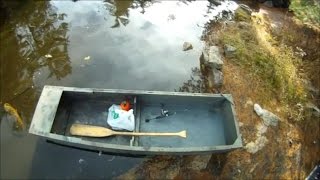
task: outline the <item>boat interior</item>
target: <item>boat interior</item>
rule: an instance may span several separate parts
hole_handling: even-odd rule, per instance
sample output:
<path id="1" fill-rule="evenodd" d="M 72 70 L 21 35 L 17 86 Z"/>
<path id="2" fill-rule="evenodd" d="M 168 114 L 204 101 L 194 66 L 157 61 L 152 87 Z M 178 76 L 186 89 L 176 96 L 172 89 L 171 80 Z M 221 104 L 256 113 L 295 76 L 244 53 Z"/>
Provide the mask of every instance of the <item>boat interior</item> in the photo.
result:
<path id="1" fill-rule="evenodd" d="M 92 93 L 64 91 L 61 97 L 59 104 L 51 130 L 51 133 L 67 136 L 71 136 L 70 131 L 71 125 L 75 123 L 93 125 L 111 128 L 107 123 L 108 109 L 113 104 L 119 104 L 124 100 L 128 100 L 134 110 L 135 122 L 135 132 L 178 132 L 183 130 L 187 130 L 187 138 L 175 137 L 135 136 L 122 136 L 118 135 L 114 136 L 100 138 L 84 137 L 78 137 L 86 140 L 111 144 L 124 145 L 130 146 L 178 148 L 189 147 L 208 147 L 224 145 L 232 145 L 238 137 L 231 102 L 224 97 L 170 95 L 148 94 L 132 94 L 97 92 Z"/>

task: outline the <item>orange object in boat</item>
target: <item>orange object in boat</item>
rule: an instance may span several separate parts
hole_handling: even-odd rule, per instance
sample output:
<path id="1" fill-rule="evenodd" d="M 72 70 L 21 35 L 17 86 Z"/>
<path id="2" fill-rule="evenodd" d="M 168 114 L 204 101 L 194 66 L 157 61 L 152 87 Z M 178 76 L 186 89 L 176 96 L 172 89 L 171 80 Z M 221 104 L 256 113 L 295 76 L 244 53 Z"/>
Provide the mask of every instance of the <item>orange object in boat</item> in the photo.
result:
<path id="1" fill-rule="evenodd" d="M 130 109 L 130 105 L 129 101 L 122 101 L 120 105 L 120 106 L 122 110 L 129 111 Z"/>

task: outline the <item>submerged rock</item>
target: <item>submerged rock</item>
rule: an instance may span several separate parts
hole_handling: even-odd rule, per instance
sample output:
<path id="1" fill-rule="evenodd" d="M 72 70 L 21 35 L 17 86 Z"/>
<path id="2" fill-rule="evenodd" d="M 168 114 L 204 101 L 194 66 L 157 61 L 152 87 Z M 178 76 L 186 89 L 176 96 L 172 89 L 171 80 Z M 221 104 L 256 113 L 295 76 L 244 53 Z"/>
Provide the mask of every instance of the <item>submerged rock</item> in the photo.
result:
<path id="1" fill-rule="evenodd" d="M 236 50 L 236 48 L 230 45 L 226 44 L 225 46 L 224 44 L 224 53 L 226 57 L 230 58 L 234 57 Z"/>
<path id="2" fill-rule="evenodd" d="M 254 104 L 254 109 L 258 116 L 260 116 L 263 120 L 263 121 L 266 126 L 272 125 L 273 126 L 277 126 L 278 124 L 278 120 L 279 122 L 280 118 L 274 114 L 264 109 L 263 110 L 259 104 Z"/>
<path id="3" fill-rule="evenodd" d="M 184 42 L 183 45 L 183 51 L 187 51 L 193 49 L 193 48 L 192 44 L 188 42 Z"/>
<path id="4" fill-rule="evenodd" d="M 200 62 L 207 66 L 208 67 L 212 69 L 216 69 L 221 70 L 224 64 L 221 56 L 219 50 L 218 46 L 209 46 L 211 47 L 207 47 L 204 49 L 200 58 Z"/>

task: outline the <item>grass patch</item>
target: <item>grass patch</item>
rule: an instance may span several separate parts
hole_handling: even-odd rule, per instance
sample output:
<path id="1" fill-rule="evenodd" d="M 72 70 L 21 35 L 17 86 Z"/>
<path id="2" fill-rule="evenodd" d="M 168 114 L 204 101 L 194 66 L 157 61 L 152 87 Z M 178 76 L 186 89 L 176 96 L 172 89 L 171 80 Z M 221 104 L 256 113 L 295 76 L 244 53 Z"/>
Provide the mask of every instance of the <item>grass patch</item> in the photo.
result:
<path id="1" fill-rule="evenodd" d="M 234 18 L 236 19 L 234 20 L 241 21 L 245 21 L 247 22 L 251 20 L 250 16 L 248 16 L 248 14 L 244 9 L 240 8 L 236 9 Z"/>
<path id="2" fill-rule="evenodd" d="M 316 0 L 292 0 L 289 8 L 293 11 L 296 17 L 304 22 L 309 22 L 314 23 L 318 25 L 320 25 L 320 1 Z"/>
<path id="3" fill-rule="evenodd" d="M 276 97 L 287 104 L 292 105 L 304 102 L 306 98 L 306 93 L 298 75 L 296 67 L 300 64 L 301 59 L 297 58 L 292 49 L 279 43 L 268 33 L 264 29 L 261 18 L 257 21 L 252 21 L 244 26 L 239 23 L 233 26 L 227 28 L 223 31 L 220 32 L 221 42 L 223 44 L 228 44 L 237 48 L 236 54 L 232 62 L 237 64 L 247 71 L 247 72 L 256 77 L 265 87 L 269 91 Z M 265 98 L 267 102 L 271 98 L 267 96 Z"/>

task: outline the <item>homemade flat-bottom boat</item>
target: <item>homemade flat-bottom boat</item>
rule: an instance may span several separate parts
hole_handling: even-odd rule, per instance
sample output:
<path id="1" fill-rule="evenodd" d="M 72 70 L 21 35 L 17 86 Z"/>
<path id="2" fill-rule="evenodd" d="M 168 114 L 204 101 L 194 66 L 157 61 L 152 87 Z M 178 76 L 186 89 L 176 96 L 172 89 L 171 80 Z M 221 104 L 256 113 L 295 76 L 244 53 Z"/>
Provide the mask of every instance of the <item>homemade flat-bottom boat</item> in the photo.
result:
<path id="1" fill-rule="evenodd" d="M 82 88 L 52 86 L 45 86 L 42 92 L 35 111 L 29 131 L 29 133 L 40 136 L 57 143 L 75 147 L 112 153 L 121 153 L 137 155 L 164 154 L 175 154 L 180 155 L 187 154 L 214 153 L 230 151 L 242 147 L 242 142 L 236 117 L 232 97 L 230 94 L 212 94 L 173 92 L 150 91 L 123 90 Z M 74 136 L 70 134 L 70 127 L 74 124 L 79 124 L 92 125 L 111 128 L 107 123 L 108 109 L 112 104 L 118 104 L 125 99 L 129 100 L 134 111 L 135 121 L 135 127 L 134 132 L 178 132 L 184 130 L 187 132 L 187 137 L 183 138 L 175 136 L 161 137 L 163 136 L 124 136 L 118 135 L 106 137 L 92 137 Z M 166 112 L 165 116 L 160 115 Z"/>

